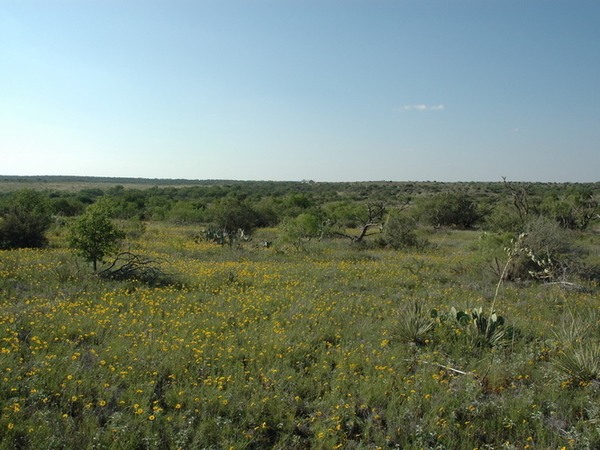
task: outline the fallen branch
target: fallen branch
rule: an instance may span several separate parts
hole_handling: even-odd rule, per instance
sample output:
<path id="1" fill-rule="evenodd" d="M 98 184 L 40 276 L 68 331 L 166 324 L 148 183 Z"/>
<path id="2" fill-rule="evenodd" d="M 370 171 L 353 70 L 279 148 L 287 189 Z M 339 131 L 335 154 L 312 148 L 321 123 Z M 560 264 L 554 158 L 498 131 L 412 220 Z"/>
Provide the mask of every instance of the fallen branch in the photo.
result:
<path id="1" fill-rule="evenodd" d="M 563 289 L 567 289 L 574 290 L 582 292 L 589 292 L 589 289 L 585 286 L 578 284 L 570 282 L 564 281 L 558 281 L 556 282 L 549 282 L 544 284 L 543 286 L 550 286 L 557 285 L 563 288 Z"/>
<path id="2" fill-rule="evenodd" d="M 471 375 L 477 378 L 477 374 L 473 372 L 467 372 L 456 369 L 449 366 L 438 363 L 425 361 L 421 360 L 418 360 L 417 362 L 425 364 L 433 365 L 444 369 L 449 371 L 463 375 Z M 410 362 L 414 361 L 415 360 L 405 359 L 405 361 Z"/>
<path id="3" fill-rule="evenodd" d="M 123 252 L 118 254 L 109 267 L 97 273 L 100 278 L 122 281 L 127 280 L 135 280 L 144 282 L 152 285 L 167 284 L 171 276 L 162 270 L 159 266 L 161 262 L 157 260 L 147 258 L 128 252 Z"/>

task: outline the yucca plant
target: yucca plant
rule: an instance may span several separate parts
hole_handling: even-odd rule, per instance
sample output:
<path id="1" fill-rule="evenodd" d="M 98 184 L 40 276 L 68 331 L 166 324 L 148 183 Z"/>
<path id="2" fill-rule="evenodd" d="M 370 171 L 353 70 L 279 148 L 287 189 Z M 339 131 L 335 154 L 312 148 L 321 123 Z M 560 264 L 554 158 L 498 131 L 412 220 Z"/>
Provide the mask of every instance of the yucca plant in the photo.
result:
<path id="1" fill-rule="evenodd" d="M 574 382 L 585 383 L 596 380 L 600 380 L 600 344 L 593 339 L 592 333 L 597 322 L 597 314 L 594 310 L 584 311 L 579 311 L 579 314 L 571 314 L 570 319 L 559 328 L 555 333 L 558 340 L 562 345 L 563 348 L 558 351 L 552 361 L 555 368 L 560 372 L 569 377 L 570 380 Z"/>
<path id="2" fill-rule="evenodd" d="M 596 380 L 600 380 L 600 345 L 597 343 L 585 343 L 581 342 L 564 349 L 558 352 L 552 361 L 555 368 L 560 372 L 566 375 L 573 381 L 579 383 L 587 383 Z"/>
<path id="3" fill-rule="evenodd" d="M 580 343 L 587 339 L 589 339 L 592 331 L 592 326 L 589 321 L 581 317 L 577 318 L 573 316 L 569 321 L 565 323 L 556 331 L 554 333 L 559 342 L 569 345 Z"/>
<path id="4" fill-rule="evenodd" d="M 394 329 L 393 336 L 401 341 L 414 343 L 418 345 L 425 345 L 427 333 L 432 329 L 435 323 L 431 316 L 423 311 L 422 303 L 417 300 L 412 300 L 406 309 L 402 311 L 399 317 L 398 323 Z"/>

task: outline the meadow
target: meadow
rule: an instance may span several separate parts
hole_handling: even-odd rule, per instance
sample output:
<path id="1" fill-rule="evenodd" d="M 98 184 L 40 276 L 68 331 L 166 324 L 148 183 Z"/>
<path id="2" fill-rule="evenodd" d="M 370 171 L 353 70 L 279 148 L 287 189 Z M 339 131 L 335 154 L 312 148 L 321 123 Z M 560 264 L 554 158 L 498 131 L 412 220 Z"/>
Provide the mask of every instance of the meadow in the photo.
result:
<path id="1" fill-rule="evenodd" d="M 277 229 L 257 229 L 251 241 L 222 246 L 197 239 L 198 227 L 149 222 L 143 234 L 129 238 L 128 249 L 156 261 L 171 281 L 152 286 L 139 281 L 102 280 L 65 248 L 61 229 L 51 232 L 49 248 L 0 251 L 0 448 L 5 449 L 109 449 L 336 449 L 521 449 L 600 448 L 600 387 L 597 382 L 560 369 L 561 356 L 583 343 L 597 349 L 599 334 L 596 285 L 580 282 L 576 289 L 540 282 L 499 282 L 497 275 L 476 249 L 481 231 L 422 230 L 433 245 L 418 251 L 352 245 L 344 239 L 309 240 L 300 247 L 279 245 L 261 246 L 260 242 L 276 239 Z M 472 321 L 456 321 L 456 312 L 480 308 L 491 323 L 493 311 L 504 319 L 498 340 L 479 334 Z"/>

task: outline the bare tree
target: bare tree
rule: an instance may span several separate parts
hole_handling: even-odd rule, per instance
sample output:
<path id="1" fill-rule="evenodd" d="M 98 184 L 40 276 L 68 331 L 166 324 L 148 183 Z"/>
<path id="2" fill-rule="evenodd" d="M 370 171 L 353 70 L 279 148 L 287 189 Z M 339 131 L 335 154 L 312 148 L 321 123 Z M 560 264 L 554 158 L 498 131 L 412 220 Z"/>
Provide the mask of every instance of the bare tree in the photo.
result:
<path id="1" fill-rule="evenodd" d="M 526 216 L 533 212 L 535 212 L 533 208 L 530 206 L 528 197 L 529 195 L 528 190 L 528 186 L 522 187 L 519 189 L 515 188 L 513 185 L 506 181 L 506 177 L 502 177 L 504 185 L 512 196 L 513 204 L 515 207 L 521 221 L 524 221 Z"/>
<path id="2" fill-rule="evenodd" d="M 360 223 L 360 233 L 357 235 L 350 235 L 339 232 L 335 234 L 348 238 L 355 243 L 362 242 L 364 238 L 377 233 L 375 232 L 370 232 L 375 226 L 381 228 L 382 226 L 385 213 L 385 206 L 380 202 L 374 202 L 365 204 L 366 209 L 365 214 L 356 218 L 358 223 Z"/>

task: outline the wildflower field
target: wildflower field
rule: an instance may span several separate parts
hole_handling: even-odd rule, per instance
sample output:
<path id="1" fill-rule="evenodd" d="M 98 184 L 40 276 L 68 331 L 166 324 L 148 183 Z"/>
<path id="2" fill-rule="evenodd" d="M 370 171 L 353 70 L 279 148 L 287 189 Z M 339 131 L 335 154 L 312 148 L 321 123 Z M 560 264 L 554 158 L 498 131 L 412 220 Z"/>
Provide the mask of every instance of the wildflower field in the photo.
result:
<path id="1" fill-rule="evenodd" d="M 449 231 L 430 236 L 435 245 L 420 253 L 350 246 L 346 241 L 311 242 L 302 249 L 257 246 L 250 242 L 231 247 L 193 240 L 194 227 L 155 225 L 129 244 L 132 249 L 154 259 L 177 282 L 153 286 L 134 281 L 104 281 L 62 247 L 58 231 L 47 249 L 3 251 L 0 255 L 0 403 L 0 448 L 222 449 L 515 448 L 598 448 L 600 444 L 599 385 L 560 368 L 561 358 L 584 339 L 595 350 L 599 338 L 594 288 L 574 290 L 539 283 L 498 285 L 474 256 L 471 245 L 481 234 L 475 231 Z M 481 339 L 471 321 L 456 321 L 456 310 L 468 312 L 481 307 L 491 324 L 493 300 L 495 313 L 503 319 L 499 341 Z M 584 327 L 589 333 L 571 336 Z"/>

